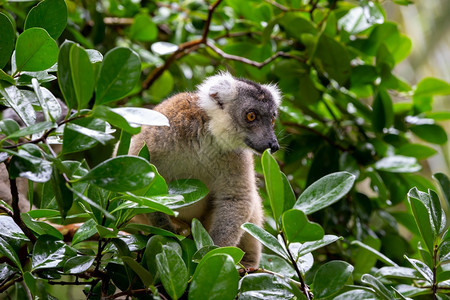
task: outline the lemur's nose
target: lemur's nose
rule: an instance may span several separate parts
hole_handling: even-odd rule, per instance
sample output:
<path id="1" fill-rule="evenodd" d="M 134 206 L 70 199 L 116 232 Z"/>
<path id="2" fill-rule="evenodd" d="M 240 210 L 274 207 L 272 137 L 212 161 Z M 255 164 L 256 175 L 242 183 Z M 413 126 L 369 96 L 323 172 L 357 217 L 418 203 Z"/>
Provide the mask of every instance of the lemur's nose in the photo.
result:
<path id="1" fill-rule="evenodd" d="M 272 140 L 269 144 L 269 148 L 270 146 L 271 153 L 274 153 L 279 150 L 279 145 L 277 141 L 275 139 L 273 142 Z"/>

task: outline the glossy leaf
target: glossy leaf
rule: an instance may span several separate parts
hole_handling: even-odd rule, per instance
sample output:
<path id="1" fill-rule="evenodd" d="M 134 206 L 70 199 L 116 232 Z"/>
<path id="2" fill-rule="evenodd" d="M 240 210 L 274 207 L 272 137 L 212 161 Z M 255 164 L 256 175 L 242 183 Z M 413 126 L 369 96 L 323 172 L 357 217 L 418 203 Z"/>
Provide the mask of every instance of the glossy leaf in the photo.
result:
<path id="1" fill-rule="evenodd" d="M 241 226 L 241 227 L 251 235 L 258 240 L 265 246 L 269 249 L 281 256 L 287 259 L 287 254 L 280 243 L 279 243 L 277 239 L 269 233 L 263 229 L 251 223 L 246 223 Z"/>
<path id="2" fill-rule="evenodd" d="M 77 108 L 78 104 L 73 82 L 71 65 L 70 56 L 71 50 L 76 44 L 70 41 L 66 41 L 61 45 L 58 57 L 58 65 L 57 70 L 58 80 L 59 86 L 64 98 L 65 102 L 68 107 L 68 109 Z"/>
<path id="3" fill-rule="evenodd" d="M 28 241 L 28 239 L 20 228 L 14 221 L 12 217 L 4 215 L 0 215 L 0 236 L 9 240 L 14 239 L 25 241 Z M 0 203 L 6 207 L 8 207 L 8 206 L 5 202 L 1 201 L 0 202 Z M 12 210 L 12 207 L 8 209 Z"/>
<path id="4" fill-rule="evenodd" d="M 291 209 L 283 213 L 282 217 L 282 221 L 284 232 L 288 241 L 291 242 L 302 242 L 321 240 L 324 236 L 324 230 L 320 225 L 316 223 L 310 222 L 303 211 L 295 209 Z"/>
<path id="5" fill-rule="evenodd" d="M 191 205 L 191 204 L 201 200 L 206 197 L 209 191 L 205 184 L 198 180 L 192 179 L 188 179 L 184 180 L 179 180 L 173 181 L 168 184 L 169 194 L 176 195 L 182 195 L 184 199 L 183 203 L 168 204 L 169 208 L 176 209 L 186 206 Z"/>
<path id="6" fill-rule="evenodd" d="M 16 72 L 23 71 L 40 71 L 48 69 L 57 62 L 59 48 L 56 43 L 44 29 L 40 28 L 30 28 L 21 33 L 17 39 L 16 46 L 15 59 L 17 68 Z"/>
<path id="7" fill-rule="evenodd" d="M 377 170 L 395 173 L 409 173 L 416 172 L 422 170 L 420 165 L 415 158 L 398 155 L 390 156 L 381 159 L 375 163 L 375 167 Z"/>
<path id="8" fill-rule="evenodd" d="M 284 210 L 284 184 L 282 175 L 279 166 L 274 158 L 267 149 L 263 154 L 261 160 L 263 168 L 264 175 L 266 187 L 270 202 L 274 219 L 277 223 L 278 228 L 278 221 L 282 214 Z"/>
<path id="9" fill-rule="evenodd" d="M 26 126 L 30 126 L 35 123 L 36 119 L 36 114 L 31 103 L 24 95 L 16 86 L 12 86 L 4 87 L 0 81 L 0 93 L 5 99 L 8 104 L 20 118 Z"/>
<path id="10" fill-rule="evenodd" d="M 397 267 L 399 266 L 396 263 L 386 256 L 372 247 L 361 242 L 357 240 L 351 242 L 352 245 L 356 245 L 365 249 L 369 251 L 375 255 L 379 259 L 385 263 L 392 266 Z"/>
<path id="11" fill-rule="evenodd" d="M 50 180 L 52 173 L 52 167 L 51 163 L 38 157 L 37 157 L 20 148 L 16 155 L 11 158 L 9 169 L 9 174 L 10 178 L 16 178 L 20 177 L 28 179 L 35 182 L 46 182 Z"/>
<path id="12" fill-rule="evenodd" d="M 156 111 L 150 109 L 137 107 L 121 107 L 117 108 L 112 108 L 111 110 L 116 113 L 120 115 L 124 118 L 133 126 L 141 125 L 156 126 L 169 126 L 169 122 L 167 118 L 162 114 Z"/>
<path id="13" fill-rule="evenodd" d="M 92 65 L 89 59 L 88 55 L 84 49 L 77 45 L 73 45 L 70 49 L 69 54 L 69 60 L 70 68 L 73 91 L 75 95 L 76 103 L 77 103 L 76 108 L 79 110 L 87 107 L 90 100 L 92 96 L 94 89 L 95 80 L 94 75 L 94 70 Z"/>
<path id="14" fill-rule="evenodd" d="M 193 276 L 188 295 L 188 299 L 219 299 L 223 300 L 230 299 L 230 300 L 235 298 L 238 289 L 239 275 L 235 267 L 233 260 L 230 256 L 223 254 L 219 254 L 210 257 L 204 261 L 202 265 L 198 266 Z"/>
<path id="15" fill-rule="evenodd" d="M 342 239 L 342 237 L 338 237 L 333 235 L 324 235 L 322 239 L 311 242 L 306 242 L 302 244 L 299 250 L 298 255 L 299 257 L 311 252 L 312 252 L 320 248 L 328 245 L 340 239 Z"/>
<path id="16" fill-rule="evenodd" d="M 45 222 L 33 220 L 28 213 L 21 213 L 21 216 L 22 220 L 26 226 L 39 236 L 44 235 L 50 235 L 56 239 L 61 240 L 63 239 L 63 236 L 56 228 L 49 224 Z"/>
<path id="17" fill-rule="evenodd" d="M 400 267 L 401 266 L 396 266 L 394 267 L 383 267 L 378 270 L 376 274 L 378 278 L 378 276 L 389 278 L 394 278 L 403 279 L 407 278 L 415 280 L 421 280 L 422 278 L 418 272 L 412 268 Z"/>
<path id="18" fill-rule="evenodd" d="M 411 263 L 414 268 L 422 275 L 425 280 L 426 280 L 431 284 L 433 281 L 433 273 L 431 269 L 424 263 L 416 259 L 412 259 L 405 256 L 409 263 Z"/>
<path id="19" fill-rule="evenodd" d="M 140 132 L 140 128 L 137 126 L 129 123 L 129 121 L 124 117 L 110 108 L 105 106 L 99 105 L 94 108 L 93 113 L 93 117 L 101 119 L 123 130 L 128 133 L 132 134 L 136 134 Z M 128 150 L 127 153 L 123 153 L 128 155 Z"/>
<path id="20" fill-rule="evenodd" d="M 96 223 L 94 219 L 89 219 L 80 226 L 73 236 L 72 241 L 72 245 L 74 245 L 91 237 L 95 234 L 97 233 L 96 227 Z"/>
<path id="21" fill-rule="evenodd" d="M 434 250 L 433 243 L 435 236 L 434 230 L 429 216 L 429 212 L 425 204 L 415 196 L 413 188 L 408 194 L 408 200 L 411 206 L 413 214 L 423 240 L 424 240 L 427 247 L 431 254 Z"/>
<path id="22" fill-rule="evenodd" d="M 414 157 L 419 160 L 428 158 L 438 153 L 437 152 L 437 151 L 433 148 L 420 144 L 407 143 L 407 144 L 401 146 L 396 149 L 396 154 L 403 156 Z"/>
<path id="23" fill-rule="evenodd" d="M 147 269 L 154 275 L 156 275 L 158 270 L 157 263 L 157 259 L 156 257 L 158 254 L 163 252 L 163 246 L 167 246 L 173 250 L 180 256 L 182 255 L 182 250 L 180 244 L 173 239 L 168 237 L 157 235 L 153 235 L 148 241 L 144 251 L 143 260 Z"/>
<path id="24" fill-rule="evenodd" d="M 424 112 L 432 110 L 432 97 L 436 95 L 446 95 L 450 94 L 450 84 L 437 78 L 428 77 L 421 80 L 418 84 L 414 92 L 413 99 L 414 107 L 420 112 Z"/>
<path id="25" fill-rule="evenodd" d="M 55 166 L 53 166 L 52 177 L 51 181 L 56 201 L 62 217 L 64 220 L 66 217 L 68 212 L 72 206 L 73 202 L 73 194 L 71 190 L 67 186 L 66 180 L 63 175 L 59 172 Z"/>
<path id="26" fill-rule="evenodd" d="M 286 280 L 277 276 L 269 274 L 249 274 L 243 278 L 240 285 L 239 294 L 239 299 L 248 300 L 253 300 L 258 299 L 263 300 L 270 299 L 289 300 L 294 299 L 291 291 L 290 293 L 290 288 Z"/>
<path id="27" fill-rule="evenodd" d="M 381 297 L 383 299 L 389 300 L 393 300 L 395 299 L 392 293 L 377 279 L 373 276 L 369 274 L 364 274 L 361 279 L 363 283 L 370 285 L 375 291 L 377 296 Z"/>
<path id="28" fill-rule="evenodd" d="M 22 267 L 20 261 L 20 260 L 17 254 L 10 244 L 4 239 L 1 236 L 0 239 L 0 253 L 1 255 L 6 257 L 10 260 L 22 271 Z"/>
<path id="29" fill-rule="evenodd" d="M 52 268 L 62 266 L 65 262 L 66 258 L 65 254 L 66 250 L 66 246 L 64 242 L 58 239 L 53 236 L 47 235 L 41 235 L 38 239 L 34 245 L 33 251 L 33 255 L 31 261 L 33 270 L 47 268 Z"/>
<path id="30" fill-rule="evenodd" d="M 15 31 L 13 25 L 8 17 L 4 13 L 0 12 L 0 28 L 2 28 L 2 34 L 0 37 L 0 70 L 7 64 L 11 57 L 12 53 L 14 49 Z"/>
<path id="31" fill-rule="evenodd" d="M 443 173 L 435 173 L 437 174 L 433 174 L 433 178 L 437 181 L 438 181 L 441 188 L 443 194 L 448 203 L 450 203 L 450 181 L 448 176 Z"/>
<path id="32" fill-rule="evenodd" d="M 183 294 L 187 286 L 188 275 L 186 266 L 182 259 L 176 251 L 167 246 L 163 245 L 163 252 L 156 254 L 156 261 L 161 280 L 165 290 L 169 295 L 173 299 L 179 299 Z"/>
<path id="33" fill-rule="evenodd" d="M 39 27 L 45 29 L 49 34 L 52 38 L 57 39 L 61 35 L 65 28 L 67 23 L 67 8 L 64 0 L 44 0 L 37 5 L 32 8 L 28 14 L 24 26 L 26 30 L 33 27 Z"/>
<path id="34" fill-rule="evenodd" d="M 141 265 L 134 259 L 128 256 L 123 256 L 122 259 L 139 277 L 145 286 L 148 287 L 152 284 L 153 280 L 153 278 L 149 272 Z"/>
<path id="35" fill-rule="evenodd" d="M 295 209 L 301 210 L 307 215 L 322 209 L 334 203 L 339 200 L 351 190 L 356 178 L 353 174 L 346 172 L 337 172 L 325 176 L 312 184 L 301 194 L 294 206 Z"/>
<path id="36" fill-rule="evenodd" d="M 109 159 L 101 163 L 95 167 L 87 174 L 80 179 L 82 181 L 88 181 L 98 186 L 108 190 L 121 192 L 126 191 L 131 191 L 143 188 L 151 183 L 154 176 L 153 174 L 151 165 L 145 160 L 139 157 L 127 156 L 121 156 Z"/>
<path id="37" fill-rule="evenodd" d="M 67 260 L 64 264 L 64 273 L 73 274 L 77 274 L 82 273 L 88 270 L 93 264 L 95 257 L 91 256 L 76 256 Z"/>
<path id="38" fill-rule="evenodd" d="M 98 144 L 98 140 L 91 137 L 91 136 L 80 133 L 80 130 L 72 130 L 71 126 L 64 126 L 64 136 L 62 153 L 72 153 L 81 151 L 89 149 L 93 147 Z M 84 128 L 90 129 L 91 131 L 104 132 L 106 128 L 106 123 L 102 120 L 94 118 L 88 117 L 90 118 L 84 118 L 72 121 L 70 124 L 74 124 Z"/>
<path id="39" fill-rule="evenodd" d="M 112 135 L 105 133 L 101 131 L 93 130 L 92 129 L 81 126 L 74 123 L 70 123 L 66 125 L 67 130 L 75 131 L 76 132 L 89 137 L 99 142 L 104 145 L 115 138 Z"/>
<path id="40" fill-rule="evenodd" d="M 52 122 L 39 122 L 41 123 L 37 123 L 16 131 L 7 137 L 8 138 L 15 138 L 33 135 L 34 134 L 41 133 L 52 128 L 55 128 L 56 125 Z"/>
<path id="41" fill-rule="evenodd" d="M 192 225 L 191 227 L 193 238 L 196 244 L 198 250 L 199 250 L 204 247 L 214 245 L 214 242 L 206 230 L 200 222 L 200 221 L 194 218 L 192 221 Z"/>
<path id="42" fill-rule="evenodd" d="M 96 96 L 95 103 L 98 105 L 118 100 L 127 95 L 134 88 L 138 81 L 140 74 L 140 65 L 141 63 L 138 55 L 133 51 L 128 48 L 115 48 L 108 52 L 105 56 L 102 63 L 96 87 Z"/>
<path id="43" fill-rule="evenodd" d="M 354 268 L 349 264 L 343 261 L 331 261 L 321 266 L 317 271 L 314 277 L 314 295 L 319 299 L 329 297 L 335 294 L 342 289 L 349 278 L 352 274 Z"/>

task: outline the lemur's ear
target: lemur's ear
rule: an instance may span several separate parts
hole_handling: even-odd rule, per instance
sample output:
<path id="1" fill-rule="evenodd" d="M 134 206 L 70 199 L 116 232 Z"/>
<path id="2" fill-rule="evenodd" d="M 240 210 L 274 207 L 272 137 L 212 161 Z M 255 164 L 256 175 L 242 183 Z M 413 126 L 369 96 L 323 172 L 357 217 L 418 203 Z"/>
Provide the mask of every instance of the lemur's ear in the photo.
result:
<path id="1" fill-rule="evenodd" d="M 210 77 L 198 87 L 198 93 L 201 107 L 208 110 L 211 109 L 215 109 L 219 108 L 223 109 L 224 105 L 229 102 L 236 98 L 237 93 L 236 84 L 236 80 L 232 77 L 230 73 L 226 72 L 222 72 L 211 77 Z"/>
<path id="2" fill-rule="evenodd" d="M 271 94 L 277 106 L 279 106 L 281 103 L 281 92 L 276 84 L 263 84 L 262 86 L 268 90 Z"/>

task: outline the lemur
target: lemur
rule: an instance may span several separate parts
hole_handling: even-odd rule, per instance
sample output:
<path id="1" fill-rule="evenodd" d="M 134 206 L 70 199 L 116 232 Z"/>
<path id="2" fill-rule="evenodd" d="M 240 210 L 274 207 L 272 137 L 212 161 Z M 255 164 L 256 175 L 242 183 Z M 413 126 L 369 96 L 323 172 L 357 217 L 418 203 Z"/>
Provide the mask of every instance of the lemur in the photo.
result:
<path id="1" fill-rule="evenodd" d="M 227 72 L 223 72 L 206 79 L 197 89 L 196 93 L 183 93 L 177 94 L 153 108 L 163 114 L 169 119 L 170 127 L 143 127 L 140 133 L 132 137 L 129 154 L 137 155 L 145 143 L 148 147 L 151 161 L 166 180 L 170 181 L 180 179 L 193 178 L 201 180 L 210 190 L 206 198 L 190 206 L 180 209 L 177 218 L 189 224 L 193 218 L 199 219 L 208 231 L 217 246 L 236 246 L 241 248 L 245 253 L 242 263 L 247 268 L 258 268 L 261 252 L 261 246 L 259 242 L 241 229 L 242 224 L 250 222 L 262 227 L 263 223 L 263 214 L 262 203 L 257 189 L 253 158 L 253 152 L 260 153 L 269 148 L 273 153 L 280 148 L 273 128 L 281 98 L 280 90 L 274 84 L 259 84 L 246 79 L 235 78 Z M 151 224 L 174 230 L 170 219 L 162 213 L 147 214 Z"/>

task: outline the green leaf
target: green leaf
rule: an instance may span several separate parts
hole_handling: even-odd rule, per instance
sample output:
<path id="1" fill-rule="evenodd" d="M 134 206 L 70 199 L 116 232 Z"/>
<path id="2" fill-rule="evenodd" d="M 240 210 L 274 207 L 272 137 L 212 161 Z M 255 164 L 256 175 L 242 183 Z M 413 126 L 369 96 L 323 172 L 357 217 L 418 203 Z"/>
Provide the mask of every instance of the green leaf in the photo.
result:
<path id="1" fill-rule="evenodd" d="M 138 55 L 132 50 L 128 48 L 114 48 L 105 55 L 101 66 L 96 88 L 96 98 L 95 102 L 97 105 L 114 101 L 122 98 L 131 92 L 139 80 L 141 68 L 141 63 Z"/>
<path id="2" fill-rule="evenodd" d="M 433 178 L 438 182 L 441 188 L 443 194 L 448 203 L 450 203 L 450 182 L 449 178 L 446 174 L 442 173 L 435 173 L 434 175 L 433 173 Z"/>
<path id="3" fill-rule="evenodd" d="M 450 95 L 450 84 L 437 78 L 428 77 L 421 80 L 416 87 L 413 97 L 413 102 L 414 106 L 418 112 L 424 112 L 431 111 L 432 107 L 432 97 L 436 95 Z"/>
<path id="4" fill-rule="evenodd" d="M 131 209 L 147 208 L 152 209 L 148 212 L 159 211 L 169 215 L 174 215 L 174 212 L 161 201 L 159 201 L 158 197 L 152 197 L 136 196 L 132 194 L 128 193 L 129 194 L 120 196 L 120 199 L 127 200 L 131 201 L 126 201 L 114 209 L 111 213 L 114 213 L 121 210 L 126 209 L 124 210 Z M 139 205 L 133 205 L 134 203 Z"/>
<path id="5" fill-rule="evenodd" d="M 209 300 L 218 299 L 222 300 L 231 299 L 235 299 L 238 288 L 238 283 L 240 278 L 232 258 L 225 254 L 217 254 L 206 259 L 202 264 L 197 267 L 192 279 L 188 295 L 188 299 L 211 299 Z"/>
<path id="6" fill-rule="evenodd" d="M 392 155 L 394 156 L 389 156 L 381 159 L 375 163 L 375 168 L 380 171 L 390 172 L 395 173 L 410 173 L 420 171 L 422 167 L 417 161 L 417 159 L 413 157 L 409 157 L 398 155 Z"/>
<path id="7" fill-rule="evenodd" d="M 16 83 L 13 77 L 8 74 L 4 71 L 0 69 L 0 81 L 6 81 L 8 83 L 13 85 L 16 84 Z M 0 42 L 1 44 L 1 40 Z M 0 50 L 1 52 L 1 48 Z"/>
<path id="8" fill-rule="evenodd" d="M 167 246 L 172 249 L 175 250 L 178 255 L 182 256 L 182 249 L 179 243 L 177 243 L 174 239 L 167 237 L 158 235 L 154 235 L 149 239 L 145 248 L 144 254 L 142 259 L 146 267 L 153 275 L 157 275 L 157 259 L 156 257 L 158 254 L 163 252 L 163 246 Z"/>
<path id="9" fill-rule="evenodd" d="M 89 149 L 97 145 L 98 141 L 90 136 L 71 129 L 71 126 L 65 125 L 64 132 L 63 147 L 62 151 L 64 154 L 77 152 Z M 106 128 L 106 123 L 102 120 L 92 117 L 84 118 L 71 121 L 69 124 L 75 124 L 85 128 L 99 132 L 104 132 Z"/>
<path id="10" fill-rule="evenodd" d="M 4 13 L 0 12 L 0 28 L 2 28 L 2 33 L 0 37 L 0 69 L 2 69 L 9 61 L 13 52 L 14 48 L 15 30 L 10 20 Z"/>
<path id="11" fill-rule="evenodd" d="M 17 68 L 16 73 L 22 71 L 40 71 L 48 69 L 57 62 L 59 49 L 56 43 L 44 29 L 40 28 L 30 28 L 21 33 L 17 39 L 16 46 L 15 59 Z"/>
<path id="12" fill-rule="evenodd" d="M 86 271 L 92 266 L 95 259 L 95 257 L 93 256 L 76 256 L 67 260 L 64 265 L 63 270 L 64 268 L 64 273 L 71 274 L 77 274 L 82 273 Z"/>
<path id="13" fill-rule="evenodd" d="M 30 126 L 35 123 L 36 119 L 36 114 L 31 103 L 25 96 L 16 86 L 12 85 L 13 86 L 4 87 L 0 81 L 0 93 L 5 99 L 7 103 L 14 111 L 20 118 L 26 126 Z"/>
<path id="14" fill-rule="evenodd" d="M 192 235 L 194 240 L 196 244 L 197 250 L 199 250 L 204 247 L 214 245 L 214 242 L 206 230 L 200 222 L 200 221 L 194 218 L 192 221 L 192 227 L 191 225 Z"/>
<path id="15" fill-rule="evenodd" d="M 70 41 L 66 41 L 61 45 L 58 57 L 57 75 L 58 79 L 59 86 L 69 110 L 77 107 L 78 103 L 77 100 L 77 96 L 75 92 L 74 85 L 72 77 L 72 72 L 70 56 L 71 50 L 76 44 Z"/>
<path id="16" fill-rule="evenodd" d="M 382 132 L 384 128 L 388 128 L 392 126 L 394 120 L 394 116 L 392 100 L 387 92 L 381 89 L 374 100 L 373 105 L 372 123 L 375 130 L 379 132 Z"/>
<path id="17" fill-rule="evenodd" d="M 68 212 L 72 206 L 73 202 L 73 194 L 66 184 L 66 180 L 62 174 L 58 170 L 55 165 L 53 166 L 52 177 L 52 181 L 51 181 L 57 204 L 59 209 L 61 213 L 61 216 L 64 220 L 66 217 Z"/>
<path id="18" fill-rule="evenodd" d="M 92 96 L 94 89 L 95 80 L 94 75 L 94 71 L 93 66 L 90 61 L 87 52 L 81 47 L 75 44 L 70 47 L 69 58 L 70 69 L 73 91 L 75 95 L 76 103 L 77 103 L 76 108 L 79 110 L 87 107 L 90 100 Z"/>
<path id="19" fill-rule="evenodd" d="M 274 218 L 277 224 L 277 229 L 279 226 L 279 220 L 284 210 L 284 184 L 282 175 L 279 166 L 274 158 L 267 149 L 263 154 L 261 159 L 264 175 L 266 187 L 270 202 Z"/>
<path id="20" fill-rule="evenodd" d="M 186 206 L 190 205 L 195 202 L 199 201 L 206 197 L 209 191 L 205 184 L 198 180 L 194 179 L 184 179 L 180 180 L 173 181 L 168 184 L 168 188 L 169 194 L 174 195 L 182 195 L 184 199 L 183 203 L 168 204 L 169 208 L 176 209 Z"/>
<path id="21" fill-rule="evenodd" d="M 19 257 L 18 258 L 17 254 L 10 244 L 4 239 L 1 236 L 0 239 L 0 254 L 3 256 L 5 256 L 10 260 L 22 271 L 22 268 Z"/>
<path id="22" fill-rule="evenodd" d="M 434 144 L 438 144 L 441 145 L 446 143 L 448 139 L 447 134 L 444 129 L 440 126 L 436 124 L 422 124 L 420 125 L 416 125 L 411 127 L 410 129 L 415 135 L 423 140 Z"/>
<path id="23" fill-rule="evenodd" d="M 359 289 L 354 289 L 356 290 L 351 290 L 341 294 L 334 297 L 332 298 L 335 300 L 351 300 L 370 299 L 375 299 L 375 294 L 370 291 Z"/>
<path id="24" fill-rule="evenodd" d="M 440 199 L 436 192 L 432 191 L 434 190 L 430 190 L 429 189 L 428 194 L 430 198 L 429 204 L 430 202 L 429 209 L 430 213 L 433 223 L 435 231 L 436 236 L 437 236 L 441 235 L 444 231 L 446 226 L 446 216 L 444 210 L 442 209 Z"/>
<path id="25" fill-rule="evenodd" d="M 353 174 L 346 172 L 337 172 L 325 176 L 312 184 L 301 194 L 294 206 L 295 209 L 301 210 L 307 215 L 322 209 L 336 202 L 349 192 L 351 188 L 352 188 L 356 178 Z"/>
<path id="26" fill-rule="evenodd" d="M 97 233 L 96 225 L 97 225 L 94 219 L 89 219 L 89 220 L 83 223 L 78 229 L 75 233 L 72 239 L 72 245 L 74 245 L 91 237 Z"/>
<path id="27" fill-rule="evenodd" d="M 371 27 L 376 23 L 384 23 L 384 17 L 382 12 L 377 6 L 373 5 L 373 9 L 370 13 L 370 16 L 367 16 L 368 11 L 367 7 L 362 7 L 358 6 L 353 8 L 349 10 L 345 16 L 339 19 L 338 24 L 339 28 L 345 30 L 352 35 L 357 34 Z"/>
<path id="28" fill-rule="evenodd" d="M 342 237 L 338 237 L 333 235 L 324 235 L 322 239 L 310 242 L 307 242 L 303 243 L 299 249 L 298 256 L 300 257 L 306 254 L 314 251 L 320 248 L 328 245 L 340 239 L 342 239 Z"/>
<path id="29" fill-rule="evenodd" d="M 295 299 L 293 294 L 290 292 L 291 288 L 285 279 L 278 276 L 273 275 L 269 274 L 250 274 L 243 277 L 240 286 L 238 299 L 243 300 L 253 300 L 257 299 L 264 300 L 266 299 L 287 300 Z"/>
<path id="30" fill-rule="evenodd" d="M 128 133 L 132 134 L 136 134 L 140 132 L 140 128 L 129 123 L 127 119 L 121 115 L 110 108 L 105 106 L 99 105 L 94 108 L 93 113 L 93 117 L 101 119 L 113 125 L 114 126 L 119 128 Z M 128 152 L 123 154 L 129 153 Z"/>
<path id="31" fill-rule="evenodd" d="M 0 132 L 4 134 L 5 136 L 9 136 L 17 131 L 21 130 L 20 129 L 19 125 L 15 120 L 11 119 L 4 119 L 0 121 Z"/>
<path id="32" fill-rule="evenodd" d="M 150 16 L 146 13 L 140 13 L 135 16 L 133 23 L 130 28 L 129 33 L 130 38 L 137 41 L 144 42 L 154 41 L 157 37 L 158 29 L 156 25 L 152 20 Z"/>
<path id="33" fill-rule="evenodd" d="M 346 48 L 334 39 L 329 37 L 324 34 L 321 34 L 317 43 L 314 55 L 315 60 L 314 61 L 318 68 L 322 70 L 322 72 L 328 74 L 328 76 L 337 81 L 339 85 L 344 85 L 350 77 L 351 71 L 350 60 L 350 56 Z"/>
<path id="34" fill-rule="evenodd" d="M 375 255 L 379 259 L 385 263 L 392 266 L 397 267 L 399 266 L 393 261 L 389 258 L 380 252 L 373 248 L 357 240 L 355 240 L 351 242 L 352 245 L 356 245 L 365 249 L 369 251 Z"/>
<path id="35" fill-rule="evenodd" d="M 145 287 L 148 287 L 152 285 L 153 281 L 153 276 L 141 265 L 134 259 L 128 256 L 123 256 L 122 259 L 139 277 L 143 283 Z"/>
<path id="36" fill-rule="evenodd" d="M 21 213 L 21 217 L 26 226 L 39 236 L 44 235 L 50 235 L 54 237 L 55 239 L 62 240 L 63 236 L 56 228 L 45 222 L 37 221 L 33 220 L 28 213 Z"/>
<path id="37" fill-rule="evenodd" d="M 438 153 L 437 152 L 434 148 L 432 148 L 421 144 L 417 144 L 407 143 L 396 149 L 396 154 L 403 156 L 414 157 L 419 160 L 428 158 Z"/>
<path id="38" fill-rule="evenodd" d="M 430 253 L 434 252 L 433 242 L 435 238 L 435 234 L 432 225 L 427 207 L 416 195 L 416 188 L 409 190 L 408 196 L 408 200 L 411 206 L 413 214 L 423 240 L 424 240 L 427 247 Z"/>
<path id="39" fill-rule="evenodd" d="M 239 248 L 235 247 L 222 247 L 218 248 L 217 246 L 207 246 L 202 248 L 194 254 L 193 258 L 192 258 L 194 262 L 199 262 L 204 259 L 205 260 L 209 257 L 218 254 L 226 254 L 232 257 L 235 264 L 239 263 L 243 257 L 245 253 Z M 210 248 L 206 254 L 199 253 L 201 249 L 202 250 L 206 248 Z M 203 255 L 198 255 L 198 254 L 202 254 Z"/>
<path id="40" fill-rule="evenodd" d="M 65 28 L 67 24 L 67 8 L 64 0 L 44 0 L 39 3 L 31 9 L 26 18 L 24 27 L 27 29 L 34 27 L 40 27 L 46 30 L 52 38 L 57 39 L 61 35 Z"/>
<path id="41" fill-rule="evenodd" d="M 277 239 L 269 233 L 263 229 L 251 223 L 246 223 L 241 226 L 241 227 L 251 235 L 258 240 L 265 246 L 269 249 L 286 259 L 288 259 L 287 253 Z"/>
<path id="42" fill-rule="evenodd" d="M 87 174 L 80 179 L 80 181 L 88 181 L 102 188 L 112 191 L 120 192 L 137 190 L 149 185 L 154 177 L 153 170 L 149 162 L 142 158 L 133 156 L 120 156 L 106 160 L 95 167 Z"/>
<path id="43" fill-rule="evenodd" d="M 152 97 L 154 99 L 161 100 L 169 94 L 172 90 L 174 86 L 175 82 L 173 77 L 169 71 L 164 71 L 162 75 L 154 82 L 148 90 L 148 92 Z"/>
<path id="44" fill-rule="evenodd" d="M 69 130 L 77 132 L 81 134 L 89 137 L 99 142 L 104 145 L 115 138 L 111 135 L 106 133 L 81 126 L 74 123 L 69 123 L 65 125 L 68 130 Z"/>
<path id="45" fill-rule="evenodd" d="M 314 277 L 314 296 L 319 299 L 329 297 L 335 294 L 344 287 L 345 284 L 352 274 L 353 270 L 353 266 L 343 261 L 332 261 L 326 263 L 319 268 L 316 273 Z"/>
<path id="46" fill-rule="evenodd" d="M 294 242 L 298 242 L 303 243 L 303 242 L 320 240 L 324 237 L 324 230 L 320 225 L 316 223 L 310 222 L 303 211 L 296 209 L 292 209 L 283 213 L 282 218 L 283 229 L 287 239 L 290 243 Z"/>
<path id="47" fill-rule="evenodd" d="M 431 269 L 424 263 L 416 259 L 412 259 L 408 257 L 405 254 L 405 257 L 413 266 L 423 277 L 424 279 L 428 281 L 429 285 L 433 283 L 433 273 Z"/>
<path id="48" fill-rule="evenodd" d="M 393 300 L 395 299 L 392 293 L 377 279 L 373 276 L 369 274 L 365 274 L 361 277 L 361 281 L 371 286 L 375 291 L 377 296 L 381 297 L 381 299 L 389 300 Z"/>
<path id="49" fill-rule="evenodd" d="M 6 238 L 8 240 L 12 240 L 27 241 L 30 239 L 28 239 L 20 228 L 14 221 L 12 217 L 4 215 L 0 215 L 0 237 Z M 7 204 L 4 201 L 0 200 L 0 203 L 11 210 L 13 209 Z"/>
<path id="50" fill-rule="evenodd" d="M 177 252 L 169 247 L 170 246 L 163 245 L 163 252 L 156 254 L 156 260 L 157 266 L 161 279 L 161 281 L 165 290 L 169 295 L 173 299 L 179 299 L 183 294 L 186 289 L 188 281 L 188 275 L 187 268 L 184 262 Z"/>
<path id="51" fill-rule="evenodd" d="M 54 127 L 57 125 L 52 122 L 41 122 L 23 128 L 15 132 L 8 136 L 6 137 L 11 139 L 20 137 L 29 136 L 33 134 L 39 133 L 43 133 L 43 132 L 52 128 L 56 128 Z"/>
<path id="52" fill-rule="evenodd" d="M 33 250 L 33 255 L 31 259 L 32 266 L 32 270 L 42 269 L 47 268 L 53 268 L 62 266 L 66 260 L 66 247 L 65 243 L 61 240 L 53 236 L 49 235 L 40 235 L 38 239 L 34 245 Z"/>
<path id="53" fill-rule="evenodd" d="M 376 274 L 377 277 L 381 277 L 399 279 L 405 279 L 421 280 L 422 278 L 418 272 L 415 269 L 397 266 L 393 267 L 383 267 L 378 270 Z"/>
<path id="54" fill-rule="evenodd" d="M 19 177 L 26 178 L 32 181 L 41 183 L 49 181 L 51 177 L 52 171 L 52 167 L 51 163 L 38 157 L 37 157 L 22 149 L 18 149 L 20 150 L 11 158 L 10 164 L 8 169 L 10 178 L 15 178 Z"/>
<path id="55" fill-rule="evenodd" d="M 159 112 L 150 109 L 137 107 L 120 107 L 118 108 L 112 108 L 112 111 L 120 115 L 124 118 L 133 126 L 139 125 L 158 126 L 169 126 L 169 122 L 166 116 L 165 116 Z"/>

